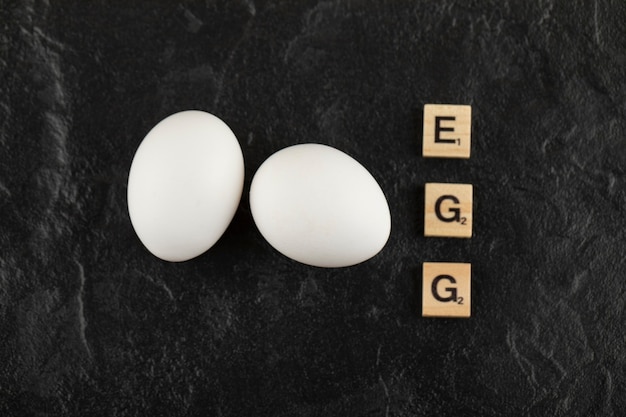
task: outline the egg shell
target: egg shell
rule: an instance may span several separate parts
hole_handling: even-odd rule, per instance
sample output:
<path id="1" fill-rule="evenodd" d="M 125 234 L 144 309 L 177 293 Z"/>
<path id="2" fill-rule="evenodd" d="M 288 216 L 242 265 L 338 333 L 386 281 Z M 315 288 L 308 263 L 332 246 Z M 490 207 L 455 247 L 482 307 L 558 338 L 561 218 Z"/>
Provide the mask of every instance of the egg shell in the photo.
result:
<path id="1" fill-rule="evenodd" d="M 376 255 L 386 245 L 391 229 L 391 218 L 388 204 L 382 190 L 372 175 L 352 157 L 332 147 L 320 144 L 300 144 L 280 150 L 267 159 L 256 172 L 251 185 L 250 204 L 254 220 L 263 237 L 277 250 L 288 257 L 305 264 L 322 267 L 344 267 L 360 263 Z"/>
<path id="2" fill-rule="evenodd" d="M 226 230 L 236 211 L 242 195 L 244 176 L 244 163 L 241 148 L 234 134 L 226 124 L 214 115 L 205 112 L 192 110 L 174 114 L 164 119 L 151 130 L 138 147 L 129 172 L 127 197 L 130 220 L 140 240 L 151 253 L 165 261 L 180 262 L 196 257 L 214 245 Z"/>

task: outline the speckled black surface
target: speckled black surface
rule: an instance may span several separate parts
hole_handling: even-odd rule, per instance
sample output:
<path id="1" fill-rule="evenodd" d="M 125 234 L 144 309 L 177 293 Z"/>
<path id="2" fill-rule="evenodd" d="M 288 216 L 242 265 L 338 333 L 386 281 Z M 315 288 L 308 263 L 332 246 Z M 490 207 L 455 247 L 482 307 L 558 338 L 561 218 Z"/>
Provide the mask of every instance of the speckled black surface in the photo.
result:
<path id="1" fill-rule="evenodd" d="M 626 4 L 622 1 L 283 1 L 113 2 L 0 0 L 0 416 L 624 416 L 626 412 L 626 253 Z M 246 162 L 246 189 L 262 160 L 287 145 L 311 141 L 333 145 L 359 160 L 379 181 L 391 205 L 393 235 L 380 256 L 355 267 L 329 270 L 303 266 L 280 255 L 263 240 L 252 222 L 246 193 L 232 225 L 217 245 L 201 257 L 179 265 L 158 261 L 141 246 L 129 222 L 125 196 L 128 171 L 137 146 L 154 123 L 185 108 L 213 112 L 229 124 L 241 142 Z M 422 261 L 467 261 L 473 264 L 473 316 L 470 320 L 421 318 L 420 275 Z M 473 183 L 476 190 L 473 240 L 423 238 L 423 184 L 428 181 Z M 471 160 L 434 160 L 421 158 L 422 106 L 426 103 L 456 103 L 473 105 L 473 144 Z"/>

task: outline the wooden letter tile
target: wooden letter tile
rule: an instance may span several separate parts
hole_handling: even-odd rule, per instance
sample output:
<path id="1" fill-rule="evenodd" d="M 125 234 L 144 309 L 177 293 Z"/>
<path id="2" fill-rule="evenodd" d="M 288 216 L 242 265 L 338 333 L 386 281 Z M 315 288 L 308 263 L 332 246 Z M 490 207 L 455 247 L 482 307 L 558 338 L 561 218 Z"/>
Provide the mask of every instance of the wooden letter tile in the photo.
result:
<path id="1" fill-rule="evenodd" d="M 425 186 L 425 208 L 424 235 L 428 237 L 446 237 L 469 238 L 472 236 L 473 202 L 473 186 L 469 184 L 427 183 Z"/>
<path id="2" fill-rule="evenodd" d="M 450 105 L 426 104 L 424 108 L 423 131 L 423 157 L 452 158 L 462 158 L 466 159 L 470 157 L 471 139 L 471 106 L 467 105 Z"/>
<path id="3" fill-rule="evenodd" d="M 423 274 L 422 315 L 425 317 L 451 317 L 468 318 L 471 314 L 471 264 L 467 263 L 433 263 L 427 262 L 423 264 Z"/>

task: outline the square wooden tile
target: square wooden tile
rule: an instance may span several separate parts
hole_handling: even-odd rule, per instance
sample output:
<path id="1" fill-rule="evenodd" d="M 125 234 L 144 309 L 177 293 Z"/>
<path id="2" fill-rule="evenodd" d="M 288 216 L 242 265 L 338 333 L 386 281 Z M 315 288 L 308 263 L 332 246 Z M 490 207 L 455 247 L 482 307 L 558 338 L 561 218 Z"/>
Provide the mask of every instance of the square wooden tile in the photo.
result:
<path id="1" fill-rule="evenodd" d="M 423 271 L 422 316 L 427 317 L 450 317 L 467 318 L 471 316 L 471 264 L 467 263 L 439 263 L 425 262 L 423 265 Z"/>
<path id="2" fill-rule="evenodd" d="M 423 157 L 451 158 L 461 158 L 468 159 L 470 156 L 471 144 L 471 106 L 467 105 L 426 104 L 424 108 L 423 131 Z"/>
<path id="3" fill-rule="evenodd" d="M 446 237 L 471 238 L 472 234 L 473 206 L 473 186 L 469 184 L 437 183 L 427 183 L 425 186 L 425 206 L 424 235 L 428 237 Z"/>

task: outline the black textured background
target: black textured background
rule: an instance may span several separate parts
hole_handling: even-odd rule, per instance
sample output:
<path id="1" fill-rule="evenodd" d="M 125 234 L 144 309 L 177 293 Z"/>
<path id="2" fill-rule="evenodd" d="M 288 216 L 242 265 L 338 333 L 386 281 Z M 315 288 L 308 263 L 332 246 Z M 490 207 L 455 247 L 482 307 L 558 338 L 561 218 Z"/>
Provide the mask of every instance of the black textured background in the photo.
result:
<path id="1" fill-rule="evenodd" d="M 626 416 L 626 275 L 626 4 L 623 0 L 563 1 L 202 1 L 177 3 L 168 1 L 0 0 L 0 416 Z M 136 148 L 150 128 L 167 115 L 186 109 L 208 110 L 223 119 L 240 139 L 246 162 L 246 188 L 236 219 L 217 245 L 200 257 L 182 264 L 167 264 L 150 255 L 137 240 L 128 218 L 125 193 L 128 171 Z M 379 181 L 391 205 L 393 231 L 384 252 L 359 266 L 330 270 L 303 266 L 280 255 L 263 240 L 251 220 L 247 192 L 252 175 L 264 159 L 282 147 L 303 142 L 319 142 L 337 147 L 360 161 Z M 422 261 L 467 261 L 473 264 L 473 316 L 470 320 L 420 318 L 420 277 Z M 470 240 L 423 238 L 423 184 L 428 181 L 473 183 L 475 188 L 474 237 Z M 426 103 L 472 104 L 473 140 L 471 160 L 437 160 L 421 158 L 422 107 Z"/>

